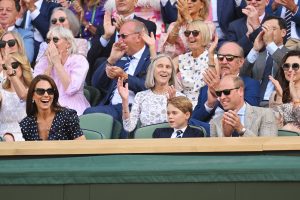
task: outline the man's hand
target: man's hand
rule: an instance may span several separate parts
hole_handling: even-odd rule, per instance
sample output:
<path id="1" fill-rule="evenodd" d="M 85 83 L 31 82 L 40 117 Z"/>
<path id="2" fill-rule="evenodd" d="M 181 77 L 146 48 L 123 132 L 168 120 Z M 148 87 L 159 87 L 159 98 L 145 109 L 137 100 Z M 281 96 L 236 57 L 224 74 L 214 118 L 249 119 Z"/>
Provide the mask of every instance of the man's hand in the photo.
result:
<path id="1" fill-rule="evenodd" d="M 121 78 L 126 79 L 127 75 L 122 68 L 121 68 L 117 66 L 106 66 L 106 72 L 107 76 L 111 79 Z"/>
<path id="2" fill-rule="evenodd" d="M 242 11 L 246 16 L 247 14 L 247 23 L 251 26 L 253 30 L 255 30 L 260 26 L 259 15 L 256 9 L 252 5 L 248 5 L 248 6 L 245 7 L 247 8 L 242 9 Z"/>
<path id="3" fill-rule="evenodd" d="M 297 10 L 297 6 L 298 7 L 294 0 L 274 0 L 274 3 L 277 4 L 281 5 L 285 7 L 289 10 L 293 12 L 294 14 Z M 273 7 L 272 8 L 273 10 Z"/>
<path id="4" fill-rule="evenodd" d="M 258 52 L 266 45 L 263 39 L 265 33 L 264 30 L 260 32 L 257 36 L 254 42 L 253 46 L 254 50 Z"/>
<path id="5" fill-rule="evenodd" d="M 223 115 L 222 121 L 223 135 L 226 137 L 231 137 L 233 132 L 234 132 L 234 128 L 232 126 L 225 122 L 227 121 L 225 119 Z"/>
<path id="6" fill-rule="evenodd" d="M 127 49 L 127 45 L 123 42 L 119 40 L 119 41 L 114 43 L 112 47 L 111 53 L 109 59 L 108 57 L 108 62 L 113 65 L 114 64 L 121 58 L 122 58 L 125 53 Z"/>
<path id="7" fill-rule="evenodd" d="M 124 16 L 120 15 L 116 15 L 115 18 L 114 26 L 116 27 L 117 31 L 120 31 L 121 26 L 125 23 L 126 20 L 125 20 Z"/>
<path id="8" fill-rule="evenodd" d="M 243 128 L 243 126 L 240 121 L 240 119 L 237 113 L 237 111 L 230 110 L 226 112 L 225 111 L 223 117 L 224 123 L 231 126 L 231 127 L 238 132 L 241 132 Z"/>
<path id="9" fill-rule="evenodd" d="M 219 86 L 220 81 L 220 77 L 216 70 L 212 68 L 208 68 L 207 71 L 206 69 L 204 74 L 203 72 L 203 76 L 204 82 L 207 84 L 208 88 L 208 92 L 207 90 L 208 95 L 208 99 L 207 100 L 206 105 L 211 108 L 214 107 L 214 106 L 217 101 L 217 97 L 215 93 L 215 89 Z"/>
<path id="10" fill-rule="evenodd" d="M 264 33 L 263 38 L 263 40 L 265 44 L 266 45 L 271 44 L 269 43 L 274 42 L 274 32 L 273 28 L 267 25 L 264 25 L 263 28 Z"/>
<path id="11" fill-rule="evenodd" d="M 116 29 L 116 28 L 113 24 L 112 26 L 111 19 L 111 12 L 109 11 L 105 11 L 104 20 L 103 22 L 104 32 L 103 38 L 107 40 L 109 40 L 114 33 Z"/>

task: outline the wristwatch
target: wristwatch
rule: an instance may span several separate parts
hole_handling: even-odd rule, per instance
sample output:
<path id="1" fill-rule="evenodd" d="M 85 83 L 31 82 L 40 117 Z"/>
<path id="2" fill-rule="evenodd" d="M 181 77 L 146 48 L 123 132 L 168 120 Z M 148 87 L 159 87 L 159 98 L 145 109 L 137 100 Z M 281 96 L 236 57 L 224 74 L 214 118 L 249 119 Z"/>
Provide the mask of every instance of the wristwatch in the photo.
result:
<path id="1" fill-rule="evenodd" d="M 246 131 L 246 128 L 244 126 L 240 132 L 238 132 L 239 136 L 243 136 Z"/>

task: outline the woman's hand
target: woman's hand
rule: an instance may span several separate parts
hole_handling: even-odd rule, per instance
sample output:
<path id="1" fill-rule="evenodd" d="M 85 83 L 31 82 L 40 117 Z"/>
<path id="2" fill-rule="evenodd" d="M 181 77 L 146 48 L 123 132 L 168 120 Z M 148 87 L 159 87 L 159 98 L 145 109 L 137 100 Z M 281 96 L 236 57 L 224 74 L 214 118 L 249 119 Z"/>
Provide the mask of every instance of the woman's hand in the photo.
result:
<path id="1" fill-rule="evenodd" d="M 208 50 L 209 54 L 210 57 L 211 55 L 213 59 L 214 57 L 216 47 L 217 49 L 218 41 L 218 36 L 216 32 L 215 31 L 213 41 L 211 43 Z"/>
<path id="2" fill-rule="evenodd" d="M 82 22 L 84 17 L 84 11 L 79 1 L 77 0 L 75 0 L 73 3 L 73 7 L 80 21 Z"/>
<path id="3" fill-rule="evenodd" d="M 170 86 L 168 86 L 167 91 L 168 95 L 167 98 L 170 99 L 174 97 L 176 97 L 176 88 L 172 85 Z"/>
<path id="4" fill-rule="evenodd" d="M 55 67 L 62 64 L 62 60 L 63 56 L 67 53 L 64 53 L 61 49 L 60 53 L 59 51 L 53 42 L 54 41 L 50 41 L 50 43 L 48 45 L 47 54 L 49 55 L 47 55 L 49 63 L 50 65 L 50 63 Z"/>
<path id="5" fill-rule="evenodd" d="M 178 16 L 181 16 L 179 20 L 182 20 L 180 21 L 178 21 L 178 18 L 177 21 L 180 22 L 181 22 L 182 25 L 182 22 L 188 22 L 193 20 L 189 12 L 188 5 L 188 4 L 187 0 L 178 0 L 177 2 Z"/>
<path id="6" fill-rule="evenodd" d="M 277 96 L 277 98 L 282 98 L 283 92 L 282 88 L 277 80 L 275 79 L 271 76 L 269 76 L 269 79 L 273 84 L 274 85 Z"/>
<path id="7" fill-rule="evenodd" d="M 125 80 L 122 78 L 118 78 L 117 86 L 118 90 L 119 93 L 122 99 L 122 101 L 128 101 L 129 93 L 128 87 L 128 83 L 125 84 L 125 88 L 123 84 L 125 83 L 123 81 Z"/>

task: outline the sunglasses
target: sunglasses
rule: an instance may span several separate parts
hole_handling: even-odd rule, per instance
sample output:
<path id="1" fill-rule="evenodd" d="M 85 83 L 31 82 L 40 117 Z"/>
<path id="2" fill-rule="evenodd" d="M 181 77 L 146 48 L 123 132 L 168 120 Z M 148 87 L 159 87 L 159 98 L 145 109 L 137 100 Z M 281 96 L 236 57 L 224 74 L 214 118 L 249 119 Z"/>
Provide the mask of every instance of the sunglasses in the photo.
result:
<path id="1" fill-rule="evenodd" d="M 190 0 L 194 3 L 198 1 L 199 0 Z"/>
<path id="2" fill-rule="evenodd" d="M 196 30 L 191 31 L 188 30 L 184 31 L 184 33 L 185 37 L 189 37 L 191 33 L 194 37 L 197 37 L 199 35 L 200 31 Z"/>
<path id="3" fill-rule="evenodd" d="M 45 89 L 41 88 L 37 88 L 33 91 L 37 92 L 35 93 L 41 96 L 45 94 L 46 91 L 48 95 L 54 95 L 54 91 L 56 91 L 52 88 Z"/>
<path id="4" fill-rule="evenodd" d="M 7 43 L 9 47 L 11 47 L 15 46 L 17 42 L 16 39 L 12 39 L 7 41 L 1 40 L 0 41 L 0 48 L 5 48 L 5 47 Z"/>
<path id="5" fill-rule="evenodd" d="M 291 67 L 293 68 L 291 69 L 295 71 L 299 70 L 300 65 L 297 63 L 291 63 L 293 64 L 288 63 L 284 63 L 282 66 L 282 67 L 284 71 L 288 71 L 290 68 Z"/>
<path id="6" fill-rule="evenodd" d="M 14 69 L 17 69 L 19 67 L 20 63 L 17 61 L 11 63 L 11 67 Z M 2 64 L 2 68 L 5 70 L 7 70 L 7 68 L 5 64 Z"/>
<path id="7" fill-rule="evenodd" d="M 222 93 L 226 96 L 230 95 L 231 91 L 237 89 L 241 88 L 239 87 L 234 87 L 236 88 L 221 90 L 223 91 L 215 91 L 216 95 L 219 97 L 223 96 L 222 95 Z"/>
<path id="8" fill-rule="evenodd" d="M 57 37 L 53 37 L 52 39 L 54 43 L 57 43 L 59 40 L 59 38 Z M 46 44 L 47 42 L 49 44 L 51 40 L 51 38 L 47 38 L 46 40 Z"/>
<path id="9" fill-rule="evenodd" d="M 217 57 L 219 61 L 223 61 L 224 59 L 224 58 L 229 62 L 233 61 L 235 58 L 240 58 L 240 56 L 230 55 L 231 54 L 227 55 L 217 54 Z"/>
<path id="10" fill-rule="evenodd" d="M 138 32 L 134 32 L 136 33 L 124 34 L 120 34 L 116 35 L 118 36 L 118 38 L 126 39 L 129 35 L 138 34 L 140 33 Z"/>
<path id="11" fill-rule="evenodd" d="M 64 17 L 59 17 L 58 19 L 56 18 L 51 19 L 51 22 L 54 26 L 57 22 L 58 21 L 61 23 L 65 23 L 63 22 L 67 19 Z"/>

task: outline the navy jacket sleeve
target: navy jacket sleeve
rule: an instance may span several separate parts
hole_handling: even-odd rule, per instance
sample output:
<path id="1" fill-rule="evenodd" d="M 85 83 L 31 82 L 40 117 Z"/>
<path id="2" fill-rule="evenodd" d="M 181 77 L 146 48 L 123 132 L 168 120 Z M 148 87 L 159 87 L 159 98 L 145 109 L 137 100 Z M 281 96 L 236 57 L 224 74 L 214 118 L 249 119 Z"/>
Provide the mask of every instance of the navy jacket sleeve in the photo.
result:
<path id="1" fill-rule="evenodd" d="M 252 79 L 248 77 L 242 77 L 243 80 L 245 84 L 245 94 L 244 98 L 246 102 L 253 106 L 259 106 L 260 98 L 260 85 L 259 81 Z"/>

